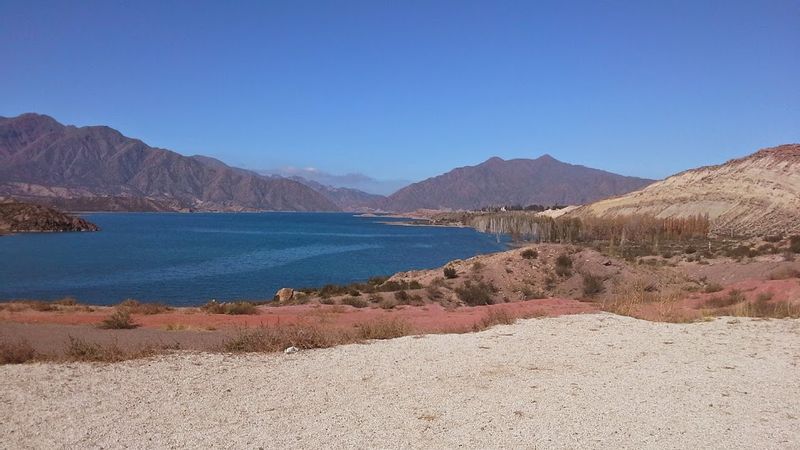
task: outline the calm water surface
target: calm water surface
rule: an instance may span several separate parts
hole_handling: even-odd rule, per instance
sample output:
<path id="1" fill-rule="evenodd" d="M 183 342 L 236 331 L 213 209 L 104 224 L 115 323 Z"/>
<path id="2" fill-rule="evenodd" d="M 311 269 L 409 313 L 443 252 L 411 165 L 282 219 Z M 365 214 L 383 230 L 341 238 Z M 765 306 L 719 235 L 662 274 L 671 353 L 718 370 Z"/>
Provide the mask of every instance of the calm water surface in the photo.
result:
<path id="1" fill-rule="evenodd" d="M 69 295 L 88 303 L 111 304 L 129 298 L 179 305 L 198 304 L 209 300 L 270 299 L 280 287 L 320 286 L 329 283 L 346 283 L 365 280 L 371 276 L 407 270 L 437 267 L 450 260 L 503 250 L 506 244 L 492 236 L 464 228 L 407 227 L 379 223 L 391 219 L 356 217 L 350 214 L 310 213 L 235 213 L 226 214 L 129 213 L 102 213 L 83 216 L 102 227 L 99 233 L 24 234 L 0 237 L 0 299 L 22 298 L 55 299 Z"/>

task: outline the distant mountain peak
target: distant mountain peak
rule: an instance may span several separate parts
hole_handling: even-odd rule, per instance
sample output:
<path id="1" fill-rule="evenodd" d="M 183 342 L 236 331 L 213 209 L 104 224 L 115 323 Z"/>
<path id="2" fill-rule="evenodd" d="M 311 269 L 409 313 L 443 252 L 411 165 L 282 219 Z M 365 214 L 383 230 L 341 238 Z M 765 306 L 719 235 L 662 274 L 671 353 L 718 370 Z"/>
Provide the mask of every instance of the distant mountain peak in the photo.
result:
<path id="1" fill-rule="evenodd" d="M 385 209 L 396 211 L 410 211 L 418 209 L 476 209 L 487 206 L 524 205 L 581 204 L 629 192 L 650 184 L 652 180 L 623 176 L 603 171 L 561 162 L 546 154 L 535 159 L 524 159 L 504 160 L 495 156 L 478 165 L 462 167 L 406 187 L 388 197 Z"/>
<path id="2" fill-rule="evenodd" d="M 321 194 L 298 182 L 284 179 L 270 179 L 249 171 L 229 167 L 219 160 L 187 157 L 171 151 L 150 147 L 139 140 L 126 137 L 116 130 L 106 126 L 75 127 L 62 125 L 49 116 L 29 112 L 18 117 L 0 119 L 0 194 L 34 201 L 38 199 L 57 206 L 55 199 L 61 198 L 71 204 L 108 204 L 111 200 L 118 205 L 159 203 L 175 209 L 198 210 L 252 210 L 337 211 L 336 205 Z M 89 201 L 75 202 L 79 198 L 93 199 Z M 132 202 L 120 199 L 139 199 Z"/>

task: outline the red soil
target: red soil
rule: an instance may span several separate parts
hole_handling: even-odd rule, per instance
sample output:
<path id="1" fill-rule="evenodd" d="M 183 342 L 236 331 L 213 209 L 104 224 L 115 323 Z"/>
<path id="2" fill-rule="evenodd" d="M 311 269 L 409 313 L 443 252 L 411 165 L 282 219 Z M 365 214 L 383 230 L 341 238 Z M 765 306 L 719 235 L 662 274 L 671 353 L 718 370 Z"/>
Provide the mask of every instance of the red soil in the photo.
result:
<path id="1" fill-rule="evenodd" d="M 168 327 L 199 330 L 210 330 L 223 328 L 280 325 L 303 323 L 319 324 L 334 327 L 351 327 L 363 322 L 387 318 L 399 318 L 405 320 L 418 332 L 438 332 L 470 328 L 485 317 L 489 309 L 503 309 L 514 317 L 553 316 L 597 311 L 592 305 L 574 300 L 555 298 L 486 306 L 464 307 L 448 310 L 437 304 L 422 306 L 401 306 L 391 310 L 371 308 L 357 308 L 342 305 L 330 306 L 313 304 L 293 306 L 272 307 L 266 306 L 258 307 L 258 315 L 238 315 L 208 314 L 194 308 L 179 308 L 168 312 L 150 315 L 133 314 L 133 320 L 141 328 L 155 328 L 164 329 Z M 113 312 L 112 307 L 99 307 L 90 312 L 76 308 L 67 308 L 57 311 L 37 311 L 29 309 L 14 312 L 6 310 L 0 312 L 0 321 L 33 324 L 92 325 L 100 322 Z"/>

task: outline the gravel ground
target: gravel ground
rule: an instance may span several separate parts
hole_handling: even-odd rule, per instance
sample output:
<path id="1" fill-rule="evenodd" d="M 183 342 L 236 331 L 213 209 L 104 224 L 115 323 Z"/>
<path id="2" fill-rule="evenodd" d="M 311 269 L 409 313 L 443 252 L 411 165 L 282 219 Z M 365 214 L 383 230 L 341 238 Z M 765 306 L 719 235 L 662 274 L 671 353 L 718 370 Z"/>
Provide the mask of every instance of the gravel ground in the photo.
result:
<path id="1" fill-rule="evenodd" d="M 453 448 L 520 448 L 800 448 L 800 321 L 721 318 L 711 322 L 691 324 L 651 323 L 604 313 L 524 321 L 474 334 L 414 337 L 284 355 L 235 355 L 184 353 L 116 364 L 38 364 L 0 367 L 0 447 L 16 448 L 29 447 L 154 447 Z"/>

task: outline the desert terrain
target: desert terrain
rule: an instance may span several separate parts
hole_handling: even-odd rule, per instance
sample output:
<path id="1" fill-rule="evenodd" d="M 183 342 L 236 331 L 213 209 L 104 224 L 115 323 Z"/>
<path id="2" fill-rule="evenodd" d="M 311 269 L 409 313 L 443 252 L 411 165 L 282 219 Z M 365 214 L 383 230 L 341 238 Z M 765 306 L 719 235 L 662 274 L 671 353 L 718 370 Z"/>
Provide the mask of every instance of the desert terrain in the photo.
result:
<path id="1" fill-rule="evenodd" d="M 478 333 L 414 336 L 287 354 L 234 354 L 181 352 L 114 364 L 95 363 L 0 365 L 0 433 L 17 447 L 159 447 L 359 448 L 379 446 L 417 448 L 497 448 L 506 447 L 587 448 L 797 448 L 800 443 L 800 389 L 796 381 L 800 376 L 799 321 L 722 317 L 690 324 L 656 323 L 605 313 L 525 320 L 513 325 L 501 325 Z"/>

